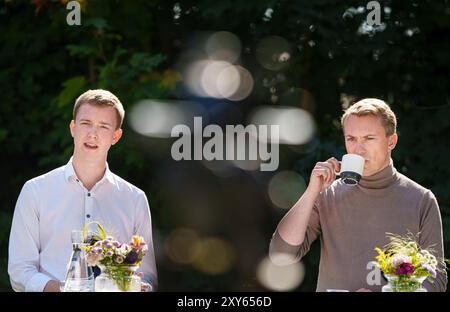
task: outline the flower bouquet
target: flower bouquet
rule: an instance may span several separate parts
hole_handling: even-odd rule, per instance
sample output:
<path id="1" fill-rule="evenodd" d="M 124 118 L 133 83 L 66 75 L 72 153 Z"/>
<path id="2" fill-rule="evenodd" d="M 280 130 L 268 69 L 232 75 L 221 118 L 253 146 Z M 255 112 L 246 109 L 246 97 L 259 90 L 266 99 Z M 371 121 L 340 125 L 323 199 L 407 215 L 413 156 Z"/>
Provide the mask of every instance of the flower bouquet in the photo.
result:
<path id="1" fill-rule="evenodd" d="M 436 278 L 437 272 L 442 270 L 437 267 L 441 264 L 445 269 L 445 261 L 440 261 L 432 254 L 433 250 L 431 248 L 425 249 L 421 249 L 416 242 L 414 234 L 409 233 L 404 236 L 396 235 L 391 233 L 387 233 L 387 237 L 391 240 L 382 251 L 380 248 L 375 248 L 378 254 L 376 258 L 380 269 L 388 281 L 388 285 L 383 287 L 383 291 L 402 292 L 427 291 L 422 286 L 423 281 L 428 278 L 431 281 Z"/>
<path id="2" fill-rule="evenodd" d="M 89 224 L 96 223 L 100 234 L 91 236 L 89 240 L 89 244 L 86 248 L 86 259 L 89 266 L 99 266 L 103 273 L 96 278 L 96 291 L 102 291 L 106 288 L 110 291 L 118 290 L 121 291 L 140 291 L 141 284 L 140 278 L 134 273 L 139 267 L 143 258 L 146 254 L 148 250 L 148 246 L 142 237 L 137 235 L 133 235 L 129 243 L 123 243 L 116 240 L 111 235 L 106 235 L 101 225 L 97 222 L 91 222 L 86 225 L 83 234 L 83 241 L 86 234 L 86 230 Z M 114 285 L 104 286 L 112 281 Z"/>

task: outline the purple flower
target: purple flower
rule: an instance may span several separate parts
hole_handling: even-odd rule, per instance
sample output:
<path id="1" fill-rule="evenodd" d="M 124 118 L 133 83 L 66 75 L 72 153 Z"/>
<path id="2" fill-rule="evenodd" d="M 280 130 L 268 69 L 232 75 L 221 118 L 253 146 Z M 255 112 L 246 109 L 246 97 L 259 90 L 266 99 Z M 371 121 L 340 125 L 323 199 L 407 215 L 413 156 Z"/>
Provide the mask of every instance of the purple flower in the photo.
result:
<path id="1" fill-rule="evenodd" d="M 414 273 L 414 266 L 410 263 L 403 263 L 399 265 L 395 271 L 395 274 L 402 275 L 410 275 Z"/>
<path id="2" fill-rule="evenodd" d="M 114 252 L 113 254 L 113 251 L 110 251 L 110 250 L 106 252 L 105 255 L 106 257 L 110 257 L 113 256 Z"/>
<path id="3" fill-rule="evenodd" d="M 91 251 L 96 254 L 101 254 L 102 252 L 102 248 L 100 247 L 96 247 L 91 250 Z"/>
<path id="4" fill-rule="evenodd" d="M 100 261 L 103 259 L 103 255 L 99 254 L 97 254 L 91 251 L 86 256 L 86 260 L 88 264 L 88 265 L 92 266 L 96 266 L 99 262 Z"/>
<path id="5" fill-rule="evenodd" d="M 431 273 L 432 277 L 435 278 L 436 278 L 436 270 L 435 270 L 430 266 L 426 264 L 422 264 L 422 267 Z"/>
<path id="6" fill-rule="evenodd" d="M 125 260 L 125 263 L 132 264 L 134 264 L 138 259 L 138 253 L 134 251 L 131 251 L 127 256 Z"/>

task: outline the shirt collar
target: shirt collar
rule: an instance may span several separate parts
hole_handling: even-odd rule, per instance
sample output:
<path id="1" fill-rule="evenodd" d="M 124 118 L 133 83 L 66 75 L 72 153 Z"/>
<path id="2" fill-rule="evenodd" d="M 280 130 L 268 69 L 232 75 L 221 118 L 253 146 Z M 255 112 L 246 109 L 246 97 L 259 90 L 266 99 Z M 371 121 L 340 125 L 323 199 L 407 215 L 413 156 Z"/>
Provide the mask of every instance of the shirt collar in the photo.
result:
<path id="1" fill-rule="evenodd" d="M 65 175 L 65 179 L 69 182 L 73 181 L 74 179 L 78 179 L 76 175 L 75 171 L 73 167 L 73 156 L 72 156 L 66 165 L 64 171 Z M 104 176 L 101 178 L 99 182 L 96 183 L 101 184 L 106 181 L 112 184 L 116 183 L 115 182 L 114 177 L 112 173 L 109 169 L 109 165 L 106 161 L 106 168 Z"/>
<path id="2" fill-rule="evenodd" d="M 66 165 L 64 171 L 65 175 L 65 179 L 69 182 L 73 181 L 72 180 L 77 178 L 73 166 L 72 162 L 73 158 L 73 156 L 72 156 L 69 161 Z"/>
<path id="3" fill-rule="evenodd" d="M 106 179 L 109 183 L 114 184 L 115 182 L 114 177 L 112 173 L 109 169 L 109 166 L 107 162 L 106 163 L 106 168 L 104 177 L 100 180 Z"/>

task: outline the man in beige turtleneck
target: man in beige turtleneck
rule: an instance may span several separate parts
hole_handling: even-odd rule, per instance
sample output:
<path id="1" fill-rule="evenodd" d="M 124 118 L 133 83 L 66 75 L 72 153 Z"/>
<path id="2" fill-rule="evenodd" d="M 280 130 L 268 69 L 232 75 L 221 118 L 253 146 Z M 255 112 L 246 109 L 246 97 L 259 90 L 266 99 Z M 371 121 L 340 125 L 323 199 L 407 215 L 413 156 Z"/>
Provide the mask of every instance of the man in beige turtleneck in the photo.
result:
<path id="1" fill-rule="evenodd" d="M 269 253 L 272 261 L 285 264 L 300 260 L 309 250 L 312 243 L 316 238 L 320 238 L 321 250 L 317 291 L 325 291 L 329 289 L 345 289 L 351 291 L 380 291 L 385 282 L 382 278 L 372 279 L 367 276 L 374 273 L 374 268 L 370 264 L 376 257 L 375 247 L 383 247 L 388 243 L 387 232 L 402 235 L 411 232 L 418 235 L 418 243 L 423 249 L 433 245 L 436 257 L 443 258 L 443 246 L 442 223 L 437 201 L 432 192 L 396 171 L 391 158 L 391 151 L 395 148 L 397 140 L 395 115 L 386 103 L 377 99 L 364 99 L 349 107 L 344 113 L 341 119 L 347 153 L 362 155 L 365 160 L 363 175 L 357 186 L 345 185 L 334 173 L 340 171 L 340 163 L 333 157 L 324 162 L 318 162 L 312 171 L 308 187 L 301 197 L 280 222 L 271 240 Z M 446 273 L 438 273 L 434 283 L 425 282 L 424 286 L 429 291 L 445 291 L 447 283 Z"/>

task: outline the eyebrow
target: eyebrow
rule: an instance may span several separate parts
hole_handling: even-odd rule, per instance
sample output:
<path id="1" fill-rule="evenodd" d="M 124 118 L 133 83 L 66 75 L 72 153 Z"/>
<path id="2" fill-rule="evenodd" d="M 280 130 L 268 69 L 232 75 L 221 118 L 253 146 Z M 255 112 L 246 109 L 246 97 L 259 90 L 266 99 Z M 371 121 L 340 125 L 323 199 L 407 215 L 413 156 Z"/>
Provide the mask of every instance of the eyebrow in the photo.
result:
<path id="1" fill-rule="evenodd" d="M 101 121 L 99 123 L 103 125 L 113 126 L 110 124 L 111 123 Z M 80 119 L 80 122 L 86 121 L 87 122 L 92 122 L 91 120 L 87 119 Z"/>
<path id="2" fill-rule="evenodd" d="M 369 137 L 375 137 L 379 135 L 376 134 L 368 134 L 363 136 L 364 138 Z M 345 137 L 355 138 L 354 137 L 356 136 L 349 135 L 345 135 Z"/>

